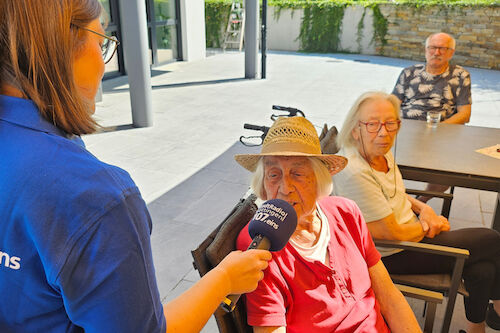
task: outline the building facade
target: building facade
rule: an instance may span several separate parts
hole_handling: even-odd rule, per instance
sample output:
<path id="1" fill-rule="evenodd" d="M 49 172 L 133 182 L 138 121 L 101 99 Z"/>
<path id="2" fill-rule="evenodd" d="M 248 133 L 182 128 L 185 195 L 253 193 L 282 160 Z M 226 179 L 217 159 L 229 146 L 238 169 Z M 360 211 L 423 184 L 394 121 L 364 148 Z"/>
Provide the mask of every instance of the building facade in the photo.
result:
<path id="1" fill-rule="evenodd" d="M 152 68 L 169 62 L 181 60 L 193 60 L 205 58 L 204 0 L 145 0 L 149 53 L 149 63 Z M 99 0 L 107 14 L 104 19 L 106 24 L 105 30 L 108 35 L 116 36 L 118 40 L 122 40 L 122 25 L 120 15 L 120 6 L 127 2 L 116 0 Z M 105 79 L 126 74 L 127 70 L 125 66 L 123 48 L 119 45 L 116 56 L 106 66 Z M 194 22 L 197 26 L 196 30 L 190 28 Z"/>

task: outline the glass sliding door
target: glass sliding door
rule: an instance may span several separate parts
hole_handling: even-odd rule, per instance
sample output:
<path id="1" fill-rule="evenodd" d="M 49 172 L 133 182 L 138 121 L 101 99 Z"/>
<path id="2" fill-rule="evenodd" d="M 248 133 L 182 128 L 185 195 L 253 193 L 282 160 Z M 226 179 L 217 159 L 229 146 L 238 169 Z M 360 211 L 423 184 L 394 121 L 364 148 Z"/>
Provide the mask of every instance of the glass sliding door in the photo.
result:
<path id="1" fill-rule="evenodd" d="M 105 12 L 102 16 L 101 19 L 107 35 L 114 36 L 118 38 L 118 40 L 122 40 L 121 37 L 118 1 L 119 0 L 99 0 L 103 7 Z M 119 45 L 116 53 L 109 63 L 105 67 L 105 72 L 104 79 L 108 78 L 113 77 L 120 75 L 125 74 L 125 71 L 123 57 L 123 51 L 121 45 Z"/>
<path id="2" fill-rule="evenodd" d="M 180 0 L 144 0 L 146 5 L 147 23 L 150 61 L 150 65 L 154 67 L 161 64 L 182 59 L 180 40 L 180 23 L 179 18 L 180 4 Z M 120 3 L 124 3 L 124 1 L 114 0 L 99 0 L 103 7 L 105 12 L 101 19 L 107 35 L 117 36 L 118 40 L 122 41 L 120 22 Z M 122 45 L 120 45 L 113 59 L 106 65 L 104 79 L 126 74 L 126 69 L 124 65 L 124 61 Z"/>
<path id="3" fill-rule="evenodd" d="M 160 63 L 173 60 L 178 58 L 177 45 L 177 31 L 175 25 L 171 26 L 164 25 L 156 27 L 156 36 L 158 48 L 157 51 L 157 59 L 158 63 Z"/>
<path id="4" fill-rule="evenodd" d="M 172 61 L 177 60 L 182 58 L 180 47 L 178 32 L 179 22 L 179 0 L 146 0 L 148 16 L 148 32 L 150 40 L 151 52 L 151 62 L 153 66 Z"/>

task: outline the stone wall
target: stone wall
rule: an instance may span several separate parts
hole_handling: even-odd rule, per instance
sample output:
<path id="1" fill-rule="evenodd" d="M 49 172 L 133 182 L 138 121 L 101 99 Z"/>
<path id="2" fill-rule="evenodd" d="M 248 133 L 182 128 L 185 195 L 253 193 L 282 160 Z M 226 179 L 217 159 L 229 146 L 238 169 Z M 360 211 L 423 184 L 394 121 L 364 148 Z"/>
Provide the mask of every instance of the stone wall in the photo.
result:
<path id="1" fill-rule="evenodd" d="M 500 7 L 442 7 L 438 6 L 417 8 L 408 6 L 380 5 L 381 12 L 388 21 L 387 44 L 383 47 L 378 43 L 377 48 L 377 54 L 420 61 L 425 61 L 424 54 L 424 41 L 429 34 L 441 31 L 451 34 L 456 40 L 456 50 L 452 61 L 457 64 L 479 68 L 500 69 Z"/>

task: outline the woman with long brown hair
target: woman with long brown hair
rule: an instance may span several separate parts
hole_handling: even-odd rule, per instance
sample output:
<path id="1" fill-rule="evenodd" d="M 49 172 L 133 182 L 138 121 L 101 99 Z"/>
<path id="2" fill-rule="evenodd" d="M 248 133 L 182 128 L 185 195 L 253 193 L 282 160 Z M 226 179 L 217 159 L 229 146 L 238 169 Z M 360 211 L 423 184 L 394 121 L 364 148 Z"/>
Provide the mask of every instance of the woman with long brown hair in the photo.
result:
<path id="1" fill-rule="evenodd" d="M 104 64 L 115 52 L 117 40 L 107 36 L 100 22 L 101 6 L 97 0 L 1 0 L 0 5 L 0 288 L 0 332 L 165 332 L 168 325 L 169 331 L 195 332 L 201 329 L 211 314 L 227 294 L 239 294 L 255 289 L 271 256 L 269 252 L 261 250 L 232 253 L 188 291 L 163 307 L 157 287 L 150 245 L 151 219 L 137 187 L 124 170 L 102 163 L 86 150 L 80 135 L 94 132 L 97 125 L 92 117 L 95 108 L 94 99 L 104 71 Z"/>

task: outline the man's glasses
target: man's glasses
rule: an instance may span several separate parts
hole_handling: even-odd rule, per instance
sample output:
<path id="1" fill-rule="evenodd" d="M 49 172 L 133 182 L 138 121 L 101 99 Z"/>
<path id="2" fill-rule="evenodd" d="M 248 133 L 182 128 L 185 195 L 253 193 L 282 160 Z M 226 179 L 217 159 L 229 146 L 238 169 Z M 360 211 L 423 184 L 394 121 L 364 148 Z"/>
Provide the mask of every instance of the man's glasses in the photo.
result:
<path id="1" fill-rule="evenodd" d="M 446 52 L 452 49 L 447 47 L 430 46 L 425 47 L 431 52 L 436 52 L 434 51 L 438 50 L 442 53 Z"/>
<path id="2" fill-rule="evenodd" d="M 105 64 L 109 63 L 112 58 L 116 52 L 117 48 L 120 43 L 116 37 L 114 36 L 107 36 L 103 34 L 97 32 L 90 29 L 74 25 L 77 27 L 84 30 L 91 32 L 104 38 L 106 38 L 105 39 L 101 47 L 102 55 Z"/>
<path id="3" fill-rule="evenodd" d="M 366 128 L 367 132 L 372 133 L 378 133 L 382 126 L 382 125 L 385 126 L 387 132 L 393 132 L 398 130 L 400 126 L 401 121 L 399 120 L 391 120 L 386 122 L 374 121 L 364 122 L 360 121 L 358 122 L 366 126 Z"/>

